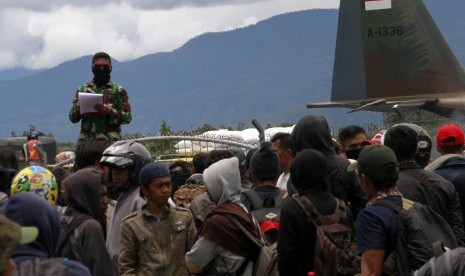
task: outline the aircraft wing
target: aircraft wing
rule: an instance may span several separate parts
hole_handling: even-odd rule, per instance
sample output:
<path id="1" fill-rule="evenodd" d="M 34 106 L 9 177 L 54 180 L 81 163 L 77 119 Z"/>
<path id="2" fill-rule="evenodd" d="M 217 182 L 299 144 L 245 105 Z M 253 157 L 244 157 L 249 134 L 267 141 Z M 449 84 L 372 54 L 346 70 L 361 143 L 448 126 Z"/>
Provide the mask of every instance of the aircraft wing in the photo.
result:
<path id="1" fill-rule="evenodd" d="M 361 111 L 370 111 L 393 112 L 398 112 L 400 108 L 401 110 L 410 109 L 416 109 L 421 108 L 428 105 L 436 103 L 439 100 L 436 98 L 418 98 L 396 99 L 390 98 L 392 99 L 379 99 L 363 101 L 335 101 L 323 102 L 307 104 L 307 108 L 323 108 L 340 107 L 353 109 L 347 113 L 351 113 Z"/>

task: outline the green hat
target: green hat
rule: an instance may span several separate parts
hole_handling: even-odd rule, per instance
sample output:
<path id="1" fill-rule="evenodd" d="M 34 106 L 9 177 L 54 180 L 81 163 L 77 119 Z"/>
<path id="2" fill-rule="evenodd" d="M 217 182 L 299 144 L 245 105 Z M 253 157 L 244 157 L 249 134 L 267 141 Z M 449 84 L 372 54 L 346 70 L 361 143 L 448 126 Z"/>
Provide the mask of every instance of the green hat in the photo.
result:
<path id="1" fill-rule="evenodd" d="M 37 238 L 38 234 L 38 228 L 33 226 L 29 227 L 21 227 L 21 226 L 2 215 L 0 215 L 0 271 L 4 270 L 8 261 L 11 257 L 12 253 L 18 244 L 27 244 L 33 241 Z"/>
<path id="2" fill-rule="evenodd" d="M 353 171 L 358 170 L 363 173 L 371 177 L 379 179 L 387 178 L 388 179 L 393 179 L 397 178 L 398 173 L 397 166 L 397 161 L 396 157 L 394 153 L 389 147 L 382 145 L 369 145 L 365 146 L 361 152 L 357 161 L 349 165 L 347 171 Z"/>

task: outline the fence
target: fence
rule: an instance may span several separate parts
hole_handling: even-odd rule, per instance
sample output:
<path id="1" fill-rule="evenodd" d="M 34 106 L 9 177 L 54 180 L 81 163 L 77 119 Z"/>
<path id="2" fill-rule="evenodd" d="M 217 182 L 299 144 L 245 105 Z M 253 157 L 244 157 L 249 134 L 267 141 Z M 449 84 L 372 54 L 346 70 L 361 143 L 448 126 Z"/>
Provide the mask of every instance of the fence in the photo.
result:
<path id="1" fill-rule="evenodd" d="M 151 137 L 141 137 L 128 140 L 141 142 L 151 153 L 152 157 L 155 162 L 171 162 L 181 160 L 191 162 L 194 155 L 200 152 L 209 152 L 213 150 L 223 150 L 235 148 L 243 150 L 245 154 L 250 150 L 258 146 L 259 144 L 258 140 L 251 142 L 228 140 L 228 137 L 217 137 L 213 138 L 193 136 L 155 136 Z M 63 166 L 74 162 L 74 158 L 56 164 L 54 167 L 63 167 Z"/>

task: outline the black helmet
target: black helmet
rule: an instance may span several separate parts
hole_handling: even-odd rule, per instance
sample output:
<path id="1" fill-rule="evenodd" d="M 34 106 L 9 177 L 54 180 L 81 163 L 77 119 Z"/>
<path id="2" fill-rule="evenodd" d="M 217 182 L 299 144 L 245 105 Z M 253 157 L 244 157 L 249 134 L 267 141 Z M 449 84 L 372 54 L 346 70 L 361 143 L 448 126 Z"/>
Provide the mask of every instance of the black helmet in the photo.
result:
<path id="1" fill-rule="evenodd" d="M 103 152 L 102 157 L 100 161 L 101 165 L 110 167 L 111 168 L 130 168 L 130 178 L 132 184 L 138 185 L 139 179 L 139 173 L 142 167 L 146 164 L 151 161 L 151 155 L 147 148 L 140 143 L 136 141 L 132 141 L 120 141 L 116 142 L 110 146 Z"/>
<path id="2" fill-rule="evenodd" d="M 406 126 L 412 129 L 417 133 L 418 137 L 418 152 L 415 157 L 415 161 L 424 168 L 429 163 L 432 147 L 432 141 L 430 136 L 426 130 L 420 126 L 416 125 L 417 124 L 405 123 L 401 123 L 399 124 L 394 125 L 397 126 Z"/>

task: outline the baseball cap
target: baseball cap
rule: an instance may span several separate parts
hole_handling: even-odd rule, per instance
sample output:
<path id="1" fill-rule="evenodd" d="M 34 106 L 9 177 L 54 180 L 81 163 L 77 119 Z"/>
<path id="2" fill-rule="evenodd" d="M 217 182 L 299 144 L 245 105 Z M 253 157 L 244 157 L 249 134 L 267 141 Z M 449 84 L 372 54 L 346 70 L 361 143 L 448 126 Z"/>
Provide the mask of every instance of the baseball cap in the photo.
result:
<path id="1" fill-rule="evenodd" d="M 385 178 L 392 179 L 397 178 L 398 171 L 397 170 L 397 160 L 395 155 L 393 151 L 389 148 L 383 145 L 366 145 L 360 153 L 359 157 L 357 161 L 350 164 L 347 169 L 349 172 L 357 170 L 369 176 L 379 179 Z"/>
<path id="2" fill-rule="evenodd" d="M 7 262 L 11 257 L 12 253 L 18 244 L 26 244 L 30 243 L 36 239 L 38 235 L 38 228 L 33 226 L 29 227 L 22 227 L 18 224 L 10 220 L 6 217 L 4 215 L 0 215 L 0 248 L 3 250 L 0 250 L 0 271 L 3 271 L 6 267 Z"/>
<path id="3" fill-rule="evenodd" d="M 465 141 L 465 137 L 463 131 L 461 127 L 455 124 L 449 124 L 442 126 L 439 128 L 436 136 L 437 146 L 442 147 L 457 146 L 462 145 Z"/>
<path id="4" fill-rule="evenodd" d="M 380 145 L 384 144 L 384 134 L 385 134 L 387 130 L 382 130 L 380 131 L 374 135 L 370 141 L 371 144 L 374 145 Z"/>

